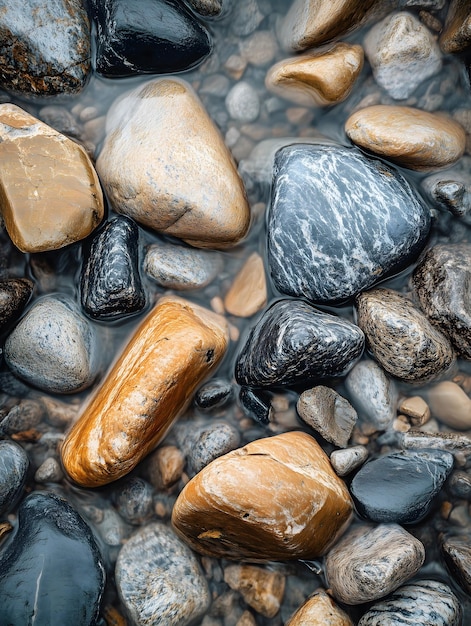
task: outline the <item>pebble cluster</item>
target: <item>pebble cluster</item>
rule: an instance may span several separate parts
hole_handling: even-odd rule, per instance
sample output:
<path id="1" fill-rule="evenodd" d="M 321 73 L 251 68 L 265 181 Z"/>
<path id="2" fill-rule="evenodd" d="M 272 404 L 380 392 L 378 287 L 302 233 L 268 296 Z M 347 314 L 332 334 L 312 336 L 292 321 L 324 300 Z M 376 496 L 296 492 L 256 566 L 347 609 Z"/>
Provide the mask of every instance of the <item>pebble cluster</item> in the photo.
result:
<path id="1" fill-rule="evenodd" d="M 421 625 L 466 626 L 471 616 L 471 6 L 457 0 L 143 0 L 59 0 L 10 0 L 0 12 L 0 535 L 0 624 L 51 626 L 324 626 Z"/>

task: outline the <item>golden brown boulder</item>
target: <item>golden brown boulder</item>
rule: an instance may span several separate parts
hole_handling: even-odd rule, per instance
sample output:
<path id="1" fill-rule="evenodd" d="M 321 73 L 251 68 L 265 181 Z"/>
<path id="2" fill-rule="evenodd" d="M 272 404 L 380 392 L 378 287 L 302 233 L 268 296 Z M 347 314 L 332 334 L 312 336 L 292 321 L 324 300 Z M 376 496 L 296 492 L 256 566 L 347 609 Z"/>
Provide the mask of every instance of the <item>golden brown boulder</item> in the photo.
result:
<path id="1" fill-rule="evenodd" d="M 286 59 L 276 64 L 268 71 L 265 81 L 267 89 L 282 97 L 304 106 L 337 104 L 347 98 L 363 66 L 364 56 L 362 46 L 339 43 L 323 54 L 315 53 Z"/>
<path id="2" fill-rule="evenodd" d="M 217 366 L 225 352 L 228 341 L 227 326 L 223 318 L 197 305 L 176 297 L 164 297 L 157 304 L 138 329 L 108 374 L 100 388 L 66 438 L 61 451 L 64 468 L 72 479 L 82 486 L 93 487 L 107 484 L 127 474 L 155 447 L 188 404 L 197 386 Z"/>
<path id="3" fill-rule="evenodd" d="M 82 147 L 13 104 L 0 104 L 0 207 L 7 231 L 15 245 L 23 252 L 38 252 L 58 249 L 87 237 L 102 220 L 104 211 L 102 192 L 97 175 L 90 160 Z"/>
<path id="4" fill-rule="evenodd" d="M 197 552 L 211 556 L 257 561 L 303 559 L 311 559 L 323 555 L 349 524 L 352 512 L 352 504 L 347 488 L 334 472 L 326 455 L 314 439 L 303 432 L 289 432 L 280 435 L 254 441 L 217 459 L 208 465 L 187 484 L 178 497 L 173 510 L 172 522 L 179 535 Z"/>
<path id="5" fill-rule="evenodd" d="M 218 130 L 189 84 L 179 79 L 162 78 L 151 81 L 131 92 L 112 107 L 107 117 L 107 133 L 104 145 L 97 162 L 97 169 L 114 209 L 157 231 L 177 237 L 196 247 L 223 248 L 234 245 L 245 236 L 249 225 L 250 214 L 243 184 L 231 155 Z"/>
<path id="6" fill-rule="evenodd" d="M 458 160 L 464 153 L 466 138 L 466 132 L 459 123 L 442 114 L 432 113 L 409 107 L 381 105 L 375 105 L 360 110 L 351 115 L 346 122 L 345 129 L 348 136 L 355 144 L 410 169 L 425 171 L 448 166 Z"/>
<path id="7" fill-rule="evenodd" d="M 322 589 L 317 589 L 295 613 L 287 623 L 286 626 L 353 626 L 353 622 L 345 612 L 337 606 L 331 597 Z"/>

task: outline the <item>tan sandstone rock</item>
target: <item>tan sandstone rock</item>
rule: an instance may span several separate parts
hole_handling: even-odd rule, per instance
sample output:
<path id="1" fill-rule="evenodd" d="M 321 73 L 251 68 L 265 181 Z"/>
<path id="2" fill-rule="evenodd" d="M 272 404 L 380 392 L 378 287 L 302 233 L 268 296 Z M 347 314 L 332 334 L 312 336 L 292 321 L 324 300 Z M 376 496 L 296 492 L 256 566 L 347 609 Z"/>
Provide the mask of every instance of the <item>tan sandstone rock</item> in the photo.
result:
<path id="1" fill-rule="evenodd" d="M 441 422 L 450 427 L 459 430 L 467 430 L 471 429 L 471 399 L 462 388 L 455 383 L 450 381 L 444 381 L 428 389 L 426 396 L 432 416 L 436 418 Z"/>
<path id="2" fill-rule="evenodd" d="M 82 486 L 93 487 L 106 484 L 127 474 L 155 447 L 190 401 L 193 393 L 202 380 L 213 371 L 225 353 L 228 340 L 227 326 L 223 318 L 199 306 L 182 299 L 170 296 L 162 298 L 142 323 L 108 374 L 103 383 L 65 439 L 61 451 L 64 468 L 72 479 Z"/>
<path id="3" fill-rule="evenodd" d="M 317 589 L 295 613 L 287 623 L 286 626 L 353 626 L 353 623 L 347 614 L 337 606 L 331 597 L 322 589 Z"/>
<path id="4" fill-rule="evenodd" d="M 315 53 L 286 59 L 276 64 L 268 71 L 265 82 L 267 88 L 278 95 L 299 104 L 307 106 L 336 104 L 347 98 L 363 66 L 364 56 L 362 46 L 339 43 L 330 49 L 322 53 Z"/>
<path id="5" fill-rule="evenodd" d="M 249 257 L 235 278 L 225 298 L 224 303 L 226 309 L 230 314 L 241 317 L 250 317 L 265 306 L 267 299 L 267 291 L 265 273 L 263 260 L 259 254 L 254 251 Z"/>
<path id="6" fill-rule="evenodd" d="M 233 559 L 249 559 L 253 561 L 309 559 L 322 555 L 350 523 L 352 504 L 346 485 L 335 474 L 325 453 L 313 438 L 303 432 L 289 432 L 283 434 L 254 441 L 217 459 L 208 465 L 187 484 L 178 497 L 173 509 L 172 522 L 178 534 L 196 551 L 211 556 Z"/>
<path id="7" fill-rule="evenodd" d="M 195 247 L 223 248 L 234 245 L 245 236 L 249 225 L 250 214 L 244 188 L 231 155 L 225 145 L 222 137 L 189 84 L 180 79 L 160 78 L 142 85 L 114 104 L 108 113 L 105 143 L 97 162 L 97 169 L 114 209 L 157 231 L 180 238 Z"/>
<path id="8" fill-rule="evenodd" d="M 236 564 L 225 567 L 224 574 L 224 581 L 234 590 L 239 591 L 247 604 L 257 612 L 269 618 L 273 617 L 279 612 L 285 589 L 285 577 L 279 572 L 265 569 L 252 565 L 240 564 Z"/>
<path id="9" fill-rule="evenodd" d="M 360 110 L 351 115 L 346 122 L 345 129 L 348 136 L 355 144 L 410 169 L 425 171 L 448 166 L 458 160 L 464 153 L 466 134 L 462 126 L 444 114 L 432 113 L 409 107 L 381 105 L 375 105 Z"/>
<path id="10" fill-rule="evenodd" d="M 101 221 L 104 213 L 103 198 L 99 180 L 90 160 L 82 147 L 15 105 L 8 103 L 0 106 L 0 207 L 7 231 L 15 245 L 23 252 L 40 252 L 58 249 L 87 237 Z"/>

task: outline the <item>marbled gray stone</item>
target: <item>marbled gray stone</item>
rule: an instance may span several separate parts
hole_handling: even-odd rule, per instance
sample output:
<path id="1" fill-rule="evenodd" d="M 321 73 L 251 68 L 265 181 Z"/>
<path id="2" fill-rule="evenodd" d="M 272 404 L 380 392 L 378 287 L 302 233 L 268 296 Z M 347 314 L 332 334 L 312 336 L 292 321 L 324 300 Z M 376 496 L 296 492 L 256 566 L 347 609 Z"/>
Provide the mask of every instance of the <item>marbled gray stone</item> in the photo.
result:
<path id="1" fill-rule="evenodd" d="M 462 622 L 462 611 L 460 602 L 449 586 L 442 582 L 434 580 L 420 580 L 400 587 L 390 597 L 375 604 L 361 617 L 358 626 L 411 626 L 425 625 L 436 626 L 460 626 Z"/>
<path id="2" fill-rule="evenodd" d="M 305 145 L 283 147 L 276 155 L 271 203 L 268 220 L 268 262 L 275 287 L 283 293 L 303 297 L 318 303 L 339 303 L 372 286 L 389 275 L 399 272 L 416 259 L 426 243 L 430 227 L 430 211 L 411 186 L 397 170 L 383 162 L 366 156 L 357 150 L 342 147 Z"/>
<path id="3" fill-rule="evenodd" d="M 210 597 L 205 577 L 202 573 L 195 556 L 187 546 L 181 542 L 170 528 L 160 523 L 153 523 L 140 529 L 128 540 L 119 553 L 115 570 L 118 593 L 132 621 L 141 626 L 151 626 L 155 624 L 164 624 L 168 626 L 186 626 L 204 615 L 210 603 Z"/>
<path id="4" fill-rule="evenodd" d="M 26 480 L 27 471 L 29 466 L 28 455 L 22 447 L 12 441 L 4 440 L 0 442 L 0 516 L 2 516 L 12 508 L 20 496 Z"/>
<path id="5" fill-rule="evenodd" d="M 146 520 L 150 518 L 153 512 L 152 502 L 153 490 L 152 486 L 147 482 L 141 478 L 133 476 L 120 483 L 114 494 L 117 510 L 123 519 L 130 524 L 139 525 L 144 524 Z"/>
<path id="6" fill-rule="evenodd" d="M 347 604 L 354 605 L 379 599 L 393 591 L 413 576 L 423 564 L 425 557 L 425 548 L 421 542 L 397 524 L 380 524 L 375 527 L 363 525 L 353 527 L 328 553 L 325 562 L 325 570 L 328 583 L 335 598 Z"/>
<path id="7" fill-rule="evenodd" d="M 331 453 L 330 458 L 331 463 L 337 475 L 342 477 L 347 475 L 361 465 L 367 460 L 369 453 L 367 448 L 361 445 L 354 446 L 341 450 L 336 450 Z"/>
<path id="8" fill-rule="evenodd" d="M 256 387 L 282 386 L 321 380 L 346 374 L 362 352 L 364 340 L 363 333 L 358 327 L 346 320 L 318 310 L 303 301 L 286 299 L 278 301 L 268 308 L 251 331 L 237 358 L 235 370 L 236 379 L 239 384 Z"/>

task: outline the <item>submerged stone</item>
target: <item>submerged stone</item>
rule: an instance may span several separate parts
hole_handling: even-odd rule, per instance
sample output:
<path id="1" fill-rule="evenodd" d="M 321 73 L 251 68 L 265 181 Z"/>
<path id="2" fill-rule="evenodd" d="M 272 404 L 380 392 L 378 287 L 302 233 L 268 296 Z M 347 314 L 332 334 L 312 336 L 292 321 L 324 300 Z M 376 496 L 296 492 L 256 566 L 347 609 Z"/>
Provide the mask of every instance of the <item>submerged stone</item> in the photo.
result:
<path id="1" fill-rule="evenodd" d="M 0 516 L 2 516 L 12 508 L 20 496 L 25 483 L 29 462 L 27 454 L 23 448 L 12 441 L 4 440 L 0 442 Z"/>
<path id="2" fill-rule="evenodd" d="M 8 279 L 0 280 L 0 330 L 4 330 L 5 326 L 16 319 L 23 310 L 31 296 L 34 285 L 29 279 L 23 278 L 21 279 Z"/>
<path id="3" fill-rule="evenodd" d="M 268 220 L 268 261 L 274 284 L 281 292 L 321 303 L 339 303 L 370 287 L 382 279 L 405 268 L 418 256 L 426 243 L 430 227 L 430 213 L 428 208 L 401 174 L 383 162 L 368 157 L 355 150 L 342 147 L 305 145 L 287 146 L 277 152 L 275 163 L 274 180 Z"/>
<path id="4" fill-rule="evenodd" d="M 465 536 L 451 536 L 444 540 L 441 548 L 444 559 L 448 569 L 452 577 L 455 581 L 467 594 L 471 594 L 471 547 L 469 543 L 469 537 Z"/>

